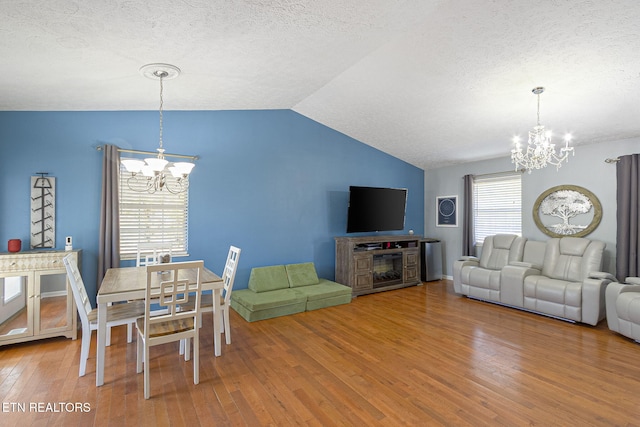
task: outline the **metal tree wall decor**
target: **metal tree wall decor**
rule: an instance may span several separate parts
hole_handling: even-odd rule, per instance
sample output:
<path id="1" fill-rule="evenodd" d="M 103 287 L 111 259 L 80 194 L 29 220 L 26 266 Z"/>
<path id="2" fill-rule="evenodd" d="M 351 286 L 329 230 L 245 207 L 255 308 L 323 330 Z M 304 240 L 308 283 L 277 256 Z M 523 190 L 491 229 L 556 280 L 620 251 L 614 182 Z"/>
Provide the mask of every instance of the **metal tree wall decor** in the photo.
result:
<path id="1" fill-rule="evenodd" d="M 538 197 L 534 205 L 533 215 L 535 223 L 542 232 L 552 237 L 562 237 L 566 236 L 579 237 L 586 236 L 596 229 L 602 219 L 602 207 L 597 197 L 588 190 L 578 186 L 570 185 L 560 185 L 547 190 Z"/>
<path id="2" fill-rule="evenodd" d="M 46 248 L 53 248 L 55 245 L 55 177 L 46 177 L 47 173 L 37 172 L 38 176 L 31 176 L 31 222 L 30 245 L 31 249 Z"/>

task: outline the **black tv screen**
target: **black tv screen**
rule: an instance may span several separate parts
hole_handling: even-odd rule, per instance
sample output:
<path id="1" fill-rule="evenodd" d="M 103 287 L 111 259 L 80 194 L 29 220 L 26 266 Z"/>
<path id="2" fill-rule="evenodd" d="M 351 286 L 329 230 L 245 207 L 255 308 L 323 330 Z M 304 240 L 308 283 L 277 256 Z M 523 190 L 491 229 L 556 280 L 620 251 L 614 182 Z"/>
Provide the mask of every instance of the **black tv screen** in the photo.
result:
<path id="1" fill-rule="evenodd" d="M 349 205 L 348 210 L 347 233 L 403 230 L 404 226 L 407 194 L 407 189 L 384 188 L 370 187 L 350 186 Z"/>

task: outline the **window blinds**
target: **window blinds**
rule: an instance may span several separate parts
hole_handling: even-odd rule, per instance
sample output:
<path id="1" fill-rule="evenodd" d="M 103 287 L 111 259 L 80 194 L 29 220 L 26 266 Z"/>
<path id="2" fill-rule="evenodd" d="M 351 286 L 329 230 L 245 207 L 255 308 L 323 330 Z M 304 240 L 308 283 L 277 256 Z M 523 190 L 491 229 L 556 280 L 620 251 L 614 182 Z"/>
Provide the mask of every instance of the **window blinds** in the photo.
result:
<path id="1" fill-rule="evenodd" d="M 522 235 L 522 208 L 521 185 L 521 174 L 515 173 L 506 175 L 479 177 L 474 178 L 473 194 L 474 202 L 474 220 L 475 240 L 477 244 L 482 244 L 485 237 L 496 234 L 513 234 Z"/>
<path id="2" fill-rule="evenodd" d="M 129 188 L 127 181 L 131 175 L 121 165 L 120 176 L 120 204 L 119 208 L 120 216 L 120 254 L 122 260 L 136 259 L 138 244 L 171 244 L 172 250 L 172 256 L 188 256 L 188 190 L 177 195 L 165 190 L 152 193 L 135 191 Z M 175 188 L 175 178 L 169 175 L 165 179 Z"/>

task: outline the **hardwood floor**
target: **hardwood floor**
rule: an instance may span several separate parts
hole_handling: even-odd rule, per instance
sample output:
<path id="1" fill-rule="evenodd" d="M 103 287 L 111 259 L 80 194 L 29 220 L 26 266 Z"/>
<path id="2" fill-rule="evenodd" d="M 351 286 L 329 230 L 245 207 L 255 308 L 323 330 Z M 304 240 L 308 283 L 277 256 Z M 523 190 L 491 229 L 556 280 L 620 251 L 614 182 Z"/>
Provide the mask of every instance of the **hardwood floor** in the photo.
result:
<path id="1" fill-rule="evenodd" d="M 252 323 L 248 323 L 231 310 L 232 345 L 224 345 L 221 358 L 212 356 L 211 314 L 205 314 L 201 345 L 200 385 L 193 385 L 192 364 L 179 358 L 177 345 L 160 346 L 151 350 L 151 400 L 143 400 L 143 374 L 135 374 L 136 343 L 126 344 L 125 327 L 113 328 L 112 346 L 107 349 L 105 386 L 95 388 L 95 334 L 85 377 L 78 378 L 80 340 L 57 339 L 0 347 L 0 394 L 3 404 L 0 425 L 173 425 L 177 426 L 340 425 L 447 425 L 640 426 L 640 344 L 608 331 L 605 320 L 596 327 L 575 324 L 456 296 L 450 282 L 443 281 L 356 298 L 351 304 Z"/>

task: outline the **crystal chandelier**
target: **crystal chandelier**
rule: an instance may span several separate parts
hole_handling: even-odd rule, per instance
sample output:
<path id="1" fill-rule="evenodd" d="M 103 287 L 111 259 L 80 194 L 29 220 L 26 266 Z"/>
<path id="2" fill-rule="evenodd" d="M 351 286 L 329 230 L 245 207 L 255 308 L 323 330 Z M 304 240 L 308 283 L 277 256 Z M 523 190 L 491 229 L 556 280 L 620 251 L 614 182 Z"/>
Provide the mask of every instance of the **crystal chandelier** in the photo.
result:
<path id="1" fill-rule="evenodd" d="M 544 87 L 536 87 L 531 91 L 538 97 L 537 102 L 537 124 L 529 134 L 528 144 L 524 152 L 518 136 L 512 138 L 515 146 L 511 151 L 512 164 L 514 162 L 516 171 L 521 167 L 531 173 L 533 169 L 540 169 L 545 167 L 549 164 L 554 165 L 558 170 L 561 166 L 563 161 L 568 162 L 569 153 L 574 154 L 574 148 L 569 146 L 569 142 L 572 138 L 570 134 L 566 134 L 564 138 L 565 146 L 560 149 L 559 154 L 555 148 L 555 144 L 551 143 L 551 131 L 545 131 L 544 126 L 540 124 L 540 94 L 544 92 Z"/>
<path id="2" fill-rule="evenodd" d="M 136 159 L 124 159 L 120 161 L 131 175 L 127 180 L 127 184 L 133 191 L 154 193 L 165 189 L 170 192 L 176 194 L 187 190 L 189 183 L 188 177 L 195 164 L 190 162 L 170 162 L 165 159 L 165 150 L 163 146 L 163 80 L 176 78 L 180 72 L 179 68 L 169 64 L 149 64 L 140 68 L 140 72 L 146 77 L 160 81 L 159 133 L 159 145 L 157 156 L 144 159 L 144 161 Z M 189 156 L 175 155 L 167 155 L 173 157 L 179 157 L 194 158 Z M 176 178 L 170 180 L 169 176 Z"/>

